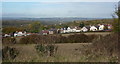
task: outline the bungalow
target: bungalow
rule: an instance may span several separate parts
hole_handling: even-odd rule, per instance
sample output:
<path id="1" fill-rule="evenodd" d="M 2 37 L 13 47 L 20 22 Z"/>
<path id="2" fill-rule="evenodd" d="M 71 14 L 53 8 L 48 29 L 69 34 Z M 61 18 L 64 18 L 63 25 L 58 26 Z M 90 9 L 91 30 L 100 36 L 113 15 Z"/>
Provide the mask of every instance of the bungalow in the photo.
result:
<path id="1" fill-rule="evenodd" d="M 17 36 L 23 36 L 23 33 L 21 31 L 17 33 Z"/>
<path id="2" fill-rule="evenodd" d="M 101 24 L 100 23 L 99 28 L 100 32 L 102 29 L 103 31 L 105 26 Z"/>
<path id="3" fill-rule="evenodd" d="M 107 27 L 108 25 L 108 30 L 111 30 L 112 29 L 112 25 L 108 24 Z"/>
<path id="4" fill-rule="evenodd" d="M 25 30 L 24 32 L 20 31 L 18 32 L 17 30 L 13 35 L 15 36 L 13 37 L 20 36 L 27 36 L 28 35 Z"/>
<path id="5" fill-rule="evenodd" d="M 5 34 L 4 37 L 10 37 L 10 35 L 9 34 Z"/>
<path id="6" fill-rule="evenodd" d="M 49 34 L 54 34 L 54 31 L 50 30 L 49 29 Z"/>
<path id="7" fill-rule="evenodd" d="M 87 32 L 89 30 L 85 27 L 84 27 L 80 30 L 83 32 Z"/>
<path id="8" fill-rule="evenodd" d="M 42 30 L 42 35 L 48 35 L 49 33 L 49 31 L 47 30 Z"/>
<path id="9" fill-rule="evenodd" d="M 98 30 L 97 27 L 93 26 L 90 26 L 90 31 L 97 31 Z"/>

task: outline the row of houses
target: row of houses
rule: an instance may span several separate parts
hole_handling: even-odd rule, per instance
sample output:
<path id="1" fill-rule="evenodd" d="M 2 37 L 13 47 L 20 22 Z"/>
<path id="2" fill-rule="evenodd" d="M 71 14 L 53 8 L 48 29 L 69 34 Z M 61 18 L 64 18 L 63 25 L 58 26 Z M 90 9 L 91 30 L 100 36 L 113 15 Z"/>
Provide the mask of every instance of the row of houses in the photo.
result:
<path id="1" fill-rule="evenodd" d="M 83 32 L 94 31 L 92 32 L 97 31 L 111 31 L 112 29 L 112 25 L 108 24 L 108 25 L 99 24 L 96 26 L 93 25 L 89 26 L 85 26 L 81 28 L 79 27 L 74 26 L 76 27 L 69 27 L 65 28 L 55 29 L 43 30 L 38 33 L 28 33 L 25 31 L 21 32 L 23 31 L 19 31 L 13 32 L 13 34 L 12 35 L 8 34 L 5 34 L 4 37 L 8 37 L 13 36 L 13 37 L 22 36 L 26 36 L 34 34 L 43 35 L 54 34 L 67 33 L 72 33 Z M 107 28 L 108 29 L 105 28 L 106 26 Z"/>
<path id="2" fill-rule="evenodd" d="M 111 31 L 112 29 L 112 25 L 106 25 L 108 26 L 102 25 L 104 24 L 100 24 L 96 26 L 85 26 L 81 28 L 79 28 L 79 29 L 75 27 L 76 28 L 72 28 L 68 27 L 67 30 L 62 29 L 61 32 L 61 33 L 65 33 L 78 32 L 82 32 L 95 31 Z M 106 30 L 105 26 L 106 27 L 108 28 Z"/>
<path id="3" fill-rule="evenodd" d="M 17 37 L 22 36 L 26 36 L 31 35 L 36 33 L 27 33 L 25 30 L 24 32 L 20 31 L 15 31 L 17 32 L 13 32 L 12 34 L 4 34 L 4 37 Z"/>
<path id="4" fill-rule="evenodd" d="M 63 33 L 68 33 L 79 32 L 83 32 L 94 31 L 92 32 L 97 31 L 111 31 L 112 29 L 112 25 L 108 24 L 108 25 L 99 24 L 96 26 L 92 25 L 94 26 L 85 26 L 81 28 L 79 27 L 70 27 L 58 29 L 48 30 L 44 30 L 40 33 L 44 35 L 50 34 L 53 34 L 58 33 L 56 34 Z M 105 28 L 106 26 L 107 28 L 108 29 Z"/>

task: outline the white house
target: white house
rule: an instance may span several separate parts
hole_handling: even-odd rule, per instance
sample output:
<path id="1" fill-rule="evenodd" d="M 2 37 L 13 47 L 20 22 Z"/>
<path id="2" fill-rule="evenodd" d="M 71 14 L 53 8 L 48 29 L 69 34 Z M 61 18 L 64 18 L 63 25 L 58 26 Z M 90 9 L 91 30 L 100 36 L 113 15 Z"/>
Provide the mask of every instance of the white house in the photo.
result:
<path id="1" fill-rule="evenodd" d="M 54 34 L 54 31 L 51 30 L 50 32 L 49 30 L 49 34 Z"/>
<path id="2" fill-rule="evenodd" d="M 73 27 L 72 32 L 76 32 L 76 29 L 74 28 Z"/>
<path id="3" fill-rule="evenodd" d="M 77 30 L 74 32 L 81 32 L 81 30 Z"/>
<path id="4" fill-rule="evenodd" d="M 65 32 L 69 33 L 73 31 L 72 30 L 69 26 L 66 31 L 65 29 Z"/>
<path id="5" fill-rule="evenodd" d="M 102 25 L 99 25 L 99 30 L 104 30 L 104 27 L 106 26 Z"/>
<path id="6" fill-rule="evenodd" d="M 108 29 L 112 30 L 110 29 L 112 29 L 112 25 L 108 24 Z"/>
<path id="7" fill-rule="evenodd" d="M 27 34 L 25 30 L 23 33 L 24 36 L 27 36 Z"/>
<path id="8" fill-rule="evenodd" d="M 68 27 L 67 30 L 70 30 L 72 28 Z"/>
<path id="9" fill-rule="evenodd" d="M 15 37 L 19 34 L 16 33 L 14 33 L 14 37 Z"/>
<path id="10" fill-rule="evenodd" d="M 89 30 L 85 27 L 84 27 L 80 30 L 83 32 L 87 32 Z"/>
<path id="11" fill-rule="evenodd" d="M 10 35 L 9 34 L 5 34 L 4 37 L 10 37 Z"/>
<path id="12" fill-rule="evenodd" d="M 21 31 L 17 33 L 17 36 L 23 36 L 23 33 Z"/>
<path id="13" fill-rule="evenodd" d="M 17 32 L 17 30 L 15 34 L 14 32 L 14 37 L 19 36 L 27 36 L 28 35 L 25 30 L 23 33 L 22 31 Z"/>
<path id="14" fill-rule="evenodd" d="M 90 26 L 90 31 L 97 31 L 98 29 L 94 26 Z"/>

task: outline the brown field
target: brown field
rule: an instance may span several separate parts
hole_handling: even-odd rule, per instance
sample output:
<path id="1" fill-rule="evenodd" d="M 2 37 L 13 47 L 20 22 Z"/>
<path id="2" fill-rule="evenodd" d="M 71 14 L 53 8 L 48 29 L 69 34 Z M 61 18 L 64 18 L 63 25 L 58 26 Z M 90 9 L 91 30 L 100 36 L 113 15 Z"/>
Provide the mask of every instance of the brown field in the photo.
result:
<path id="1" fill-rule="evenodd" d="M 58 49 L 54 56 L 52 57 L 48 56 L 50 57 L 46 56 L 40 56 L 37 52 L 35 48 L 35 45 L 37 44 L 26 44 L 28 45 L 21 44 L 10 45 L 8 46 L 13 47 L 20 51 L 17 57 L 13 60 L 10 61 L 15 62 L 107 62 L 107 61 L 109 62 L 106 57 L 99 57 L 91 60 L 90 57 L 82 55 L 82 51 L 86 49 L 88 46 L 92 45 L 92 43 L 63 43 L 61 44 L 54 44 L 59 47 L 58 48 Z"/>
<path id="2" fill-rule="evenodd" d="M 19 49 L 19 53 L 18 55 L 14 60 L 10 60 L 10 61 L 15 62 L 107 62 L 111 61 L 107 58 L 108 57 L 102 56 L 97 57 L 93 59 L 92 60 L 90 56 L 87 56 L 83 55 L 83 53 L 82 52 L 87 49 L 89 49 L 87 48 L 93 44 L 91 43 L 59 43 L 54 45 L 59 47 L 58 48 L 55 54 L 53 55 L 55 56 L 50 57 L 52 56 L 40 56 L 36 50 L 35 48 L 36 47 L 34 46 L 38 44 L 9 44 L 10 45 L 6 44 L 3 44 L 3 49 L 5 45 L 6 46 L 9 46 L 17 49 L 18 51 Z M 102 33 L 103 32 L 100 32 L 96 33 L 83 33 L 88 35 L 91 34 L 89 35 L 93 34 L 100 35 L 105 35 L 110 34 L 110 32 L 106 32 Z M 66 36 L 70 35 L 72 34 L 63 34 L 61 35 Z M 78 32 L 77 34 L 79 34 Z"/>
<path id="3" fill-rule="evenodd" d="M 81 61 L 83 60 L 80 60 L 82 55 L 80 53 L 82 52 L 78 49 L 83 49 L 92 44 L 88 43 L 63 43 L 61 44 L 54 44 L 59 47 L 58 48 L 58 49 L 54 57 L 50 57 L 44 56 L 40 57 L 42 56 L 39 56 L 34 47 L 35 47 L 36 44 L 29 44 L 27 45 L 21 44 L 10 45 L 8 46 L 13 47 L 17 49 L 17 50 L 21 50 L 20 51 L 19 55 L 12 61 L 20 62 L 18 61 L 22 62 L 27 61 L 32 62 L 30 61 L 37 62 L 65 62 L 69 61 L 74 62 Z"/>

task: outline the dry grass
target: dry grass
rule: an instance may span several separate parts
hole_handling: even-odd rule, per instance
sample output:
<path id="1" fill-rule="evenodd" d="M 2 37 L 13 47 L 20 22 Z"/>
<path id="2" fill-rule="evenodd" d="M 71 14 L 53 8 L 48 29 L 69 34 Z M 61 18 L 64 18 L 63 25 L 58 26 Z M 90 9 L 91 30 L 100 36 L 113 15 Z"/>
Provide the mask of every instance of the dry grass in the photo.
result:
<path id="1" fill-rule="evenodd" d="M 13 60 L 10 61 L 17 62 L 116 62 L 118 61 L 117 50 L 117 45 L 118 41 L 117 36 L 116 34 L 110 34 L 112 35 L 107 35 L 101 36 L 97 39 L 93 40 L 92 42 L 86 43 L 81 43 L 83 42 L 79 43 L 57 43 L 54 45 L 58 46 L 57 52 L 56 52 L 54 56 L 50 57 L 51 56 L 47 57 L 49 56 L 40 56 L 36 50 L 35 47 L 38 44 L 13 44 L 15 45 L 11 44 L 13 45 L 4 44 L 3 47 L 6 46 L 8 46 L 16 48 L 20 52 L 17 57 Z"/>

